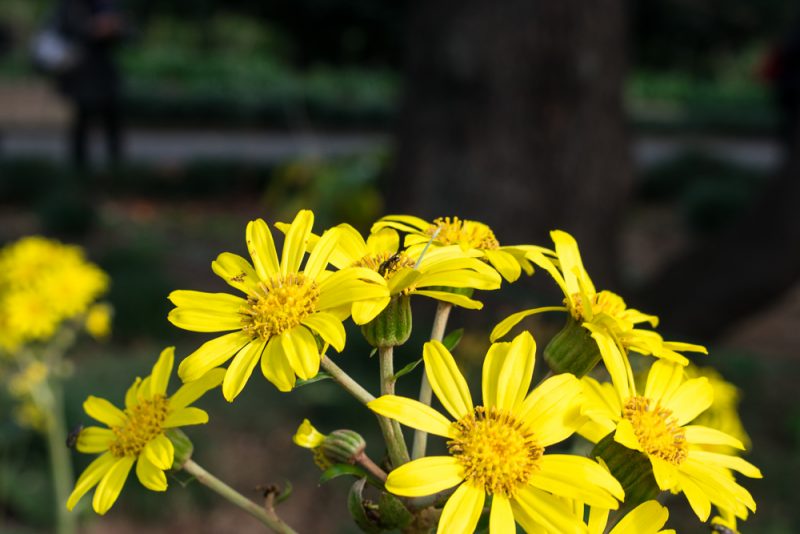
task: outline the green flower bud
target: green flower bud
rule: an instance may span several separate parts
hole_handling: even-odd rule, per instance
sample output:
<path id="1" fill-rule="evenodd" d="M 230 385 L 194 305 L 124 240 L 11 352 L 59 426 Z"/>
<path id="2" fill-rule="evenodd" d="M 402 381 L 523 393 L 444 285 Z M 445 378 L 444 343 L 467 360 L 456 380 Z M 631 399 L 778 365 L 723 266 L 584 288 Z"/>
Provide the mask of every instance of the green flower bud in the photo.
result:
<path id="1" fill-rule="evenodd" d="M 410 336 L 412 328 L 412 316 L 409 296 L 401 294 L 392 298 L 386 308 L 374 319 L 361 327 L 362 333 L 369 344 L 377 348 L 398 346 L 404 344 Z"/>
<path id="2" fill-rule="evenodd" d="M 632 450 L 614 441 L 614 432 L 611 432 L 596 444 L 590 453 L 591 457 L 602 459 L 614 477 L 620 482 L 625 492 L 624 508 L 629 511 L 647 500 L 656 498 L 660 492 L 654 477 L 651 463 L 647 457 L 638 451 Z"/>
<path id="3" fill-rule="evenodd" d="M 178 471 L 182 469 L 184 464 L 191 458 L 193 451 L 193 444 L 185 433 L 178 428 L 172 428 L 165 432 L 166 437 L 172 442 L 174 449 L 174 457 L 172 469 Z"/>
<path id="4" fill-rule="evenodd" d="M 569 316 L 565 325 L 550 341 L 544 350 L 544 359 L 555 374 L 570 373 L 580 378 L 593 369 L 601 359 L 601 354 L 596 341 L 591 337 L 591 333 L 573 318 Z"/>
<path id="5" fill-rule="evenodd" d="M 349 430 L 336 430 L 327 435 L 319 448 L 323 456 L 333 464 L 345 463 L 348 464 L 354 464 L 356 460 L 364 451 L 366 447 L 366 443 L 363 437 L 355 431 Z"/>

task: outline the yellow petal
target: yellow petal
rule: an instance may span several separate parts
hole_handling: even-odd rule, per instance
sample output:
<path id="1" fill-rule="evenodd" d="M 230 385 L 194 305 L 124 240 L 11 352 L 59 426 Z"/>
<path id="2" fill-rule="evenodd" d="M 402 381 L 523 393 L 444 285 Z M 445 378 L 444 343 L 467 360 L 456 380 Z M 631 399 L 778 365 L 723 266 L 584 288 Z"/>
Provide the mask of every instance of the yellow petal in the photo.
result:
<path id="1" fill-rule="evenodd" d="M 143 449 L 143 455 L 149 459 L 155 466 L 164 470 L 170 469 L 173 463 L 174 457 L 174 447 L 171 441 L 163 434 L 159 434 L 148 442 Z"/>
<path id="2" fill-rule="evenodd" d="M 366 242 L 366 246 L 370 254 L 386 253 L 385 252 L 393 254 L 398 251 L 400 244 L 399 235 L 396 230 L 389 228 L 383 228 L 369 235 Z"/>
<path id="3" fill-rule="evenodd" d="M 278 261 L 277 254 L 271 232 L 265 222 L 261 218 L 248 223 L 246 230 L 246 237 L 247 247 L 255 268 L 255 272 L 260 279 L 266 281 L 280 273 L 280 268 Z"/>
<path id="4" fill-rule="evenodd" d="M 281 260 L 281 273 L 284 275 L 291 273 L 299 272 L 300 266 L 307 247 L 308 240 L 310 235 L 314 220 L 314 214 L 309 210 L 299 210 L 286 235 L 283 248 Z"/>
<path id="5" fill-rule="evenodd" d="M 292 390 L 296 380 L 294 372 L 282 348 L 281 336 L 273 336 L 269 341 L 261 360 L 261 368 L 265 378 L 275 385 L 281 392 L 287 392 Z"/>
<path id="6" fill-rule="evenodd" d="M 386 483 L 386 489 L 395 495 L 413 497 L 430 495 L 453 487 L 463 481 L 463 469 L 457 460 L 450 456 L 430 456 L 411 461 L 401 466 L 389 473 Z"/>
<path id="7" fill-rule="evenodd" d="M 103 515 L 107 512 L 117 499 L 122 489 L 135 460 L 135 457 L 124 457 L 117 460 L 107 471 L 99 483 L 93 497 L 93 508 L 98 515 Z"/>
<path id="8" fill-rule="evenodd" d="M 363 238 L 359 232 L 349 224 L 341 224 L 335 227 L 339 229 L 340 235 L 336 250 L 331 257 L 331 263 L 335 266 L 340 269 L 348 267 L 368 254 L 367 246 Z"/>
<path id="9" fill-rule="evenodd" d="M 546 306 L 522 311 L 513 314 L 504 319 L 495 326 L 490 335 L 490 341 L 493 342 L 505 336 L 511 329 L 528 316 L 544 312 L 555 311 L 566 312 L 567 308 L 560 306 Z"/>
<path id="10" fill-rule="evenodd" d="M 197 332 L 221 332 L 235 330 L 240 330 L 242 326 L 242 315 L 237 312 L 231 313 L 223 311 L 191 308 L 175 308 L 168 313 L 168 320 L 177 327 L 187 330 Z"/>
<path id="11" fill-rule="evenodd" d="M 572 375 L 567 373 L 554 376 L 544 381 L 528 395 L 516 413 L 520 419 L 526 421 L 536 434 L 541 445 L 546 446 L 563 441 L 576 431 L 580 421 L 581 394 L 583 389 L 580 382 Z"/>
<path id="12" fill-rule="evenodd" d="M 320 295 L 317 305 L 317 310 L 323 311 L 351 304 L 355 301 L 385 298 L 389 296 L 389 292 L 382 278 L 373 271 L 361 268 L 347 268 L 334 273 L 323 281 L 320 285 Z M 379 276 L 378 282 L 368 282 L 359 278 Z"/>
<path id="13" fill-rule="evenodd" d="M 520 523 L 527 532 L 556 532 L 560 534 L 587 534 L 587 528 L 581 519 L 576 516 L 571 508 L 565 500 L 533 487 L 527 486 L 518 491 L 513 501 L 511 502 L 515 520 Z"/>
<path id="14" fill-rule="evenodd" d="M 117 462 L 117 458 L 109 452 L 98 457 L 90 463 L 77 480 L 75 486 L 68 499 L 66 504 L 67 510 L 72 510 L 80 499 L 105 476 L 109 469 Z"/>
<path id="15" fill-rule="evenodd" d="M 352 317 L 355 324 L 360 325 L 365 324 L 371 321 L 381 313 L 387 306 L 391 299 L 388 297 L 377 299 L 360 301 L 352 303 Z"/>
<path id="16" fill-rule="evenodd" d="M 508 412 L 513 411 L 525 398 L 529 389 L 534 368 L 536 344 L 533 338 L 529 332 L 523 332 L 510 343 L 496 343 L 491 346 L 484 361 L 482 382 L 483 388 L 483 403 L 487 408 L 496 407 Z"/>
<path id="17" fill-rule="evenodd" d="M 584 268 L 581 258 L 577 243 L 573 237 L 566 232 L 559 230 L 551 231 L 551 237 L 555 245 L 555 250 L 560 263 L 561 272 L 564 277 L 565 285 L 569 296 L 581 292 L 581 284 L 584 290 L 590 294 L 595 294 L 596 290 Z"/>
<path id="18" fill-rule="evenodd" d="M 281 334 L 281 345 L 288 361 L 297 376 L 304 380 L 307 380 L 316 376 L 319 370 L 320 362 L 320 356 L 316 341 L 311 333 L 305 327 L 299 326 Z"/>
<path id="19" fill-rule="evenodd" d="M 568 290 L 564 278 L 558 268 L 555 260 L 545 255 L 545 252 L 553 253 L 550 251 L 536 249 L 525 250 L 527 251 L 525 257 L 541 268 L 548 272 L 567 298 L 570 303 L 572 303 L 572 295 Z"/>
<path id="20" fill-rule="evenodd" d="M 257 339 L 252 341 L 247 345 L 234 357 L 229 366 L 223 380 L 222 387 L 223 395 L 228 402 L 232 402 L 235 398 L 242 390 L 259 360 L 266 345 L 267 341 Z"/>
<path id="21" fill-rule="evenodd" d="M 340 235 L 340 231 L 336 228 L 332 228 L 323 233 L 310 255 L 304 269 L 304 275 L 310 279 L 315 280 L 328 264 L 331 257 L 336 248 Z"/>
<path id="22" fill-rule="evenodd" d="M 481 302 L 475 300 L 459 294 L 444 291 L 432 290 L 427 290 L 417 289 L 412 294 L 426 296 L 435 299 L 439 301 L 446 302 L 468 309 L 482 309 L 483 305 Z"/>
<path id="23" fill-rule="evenodd" d="M 461 484 L 450 497 L 444 507 L 438 525 L 437 534 L 454 533 L 465 533 L 474 532 L 481 515 L 485 498 L 485 491 L 481 488 L 476 488 L 468 484 Z M 491 527 L 493 532 L 513 532 L 506 530 L 495 530 Z M 511 523 L 513 528 L 513 515 Z"/>
<path id="24" fill-rule="evenodd" d="M 181 379 L 185 382 L 199 379 L 210 370 L 223 364 L 244 346 L 251 341 L 251 336 L 239 331 L 227 334 L 213 339 L 203 344 L 193 353 L 185 358 L 179 366 L 178 373 Z"/>
<path id="25" fill-rule="evenodd" d="M 237 296 L 224 293 L 212 293 L 189 290 L 176 290 L 171 292 L 168 297 L 171 302 L 177 307 L 189 309 L 206 310 L 213 313 L 237 314 L 241 308 L 247 304 L 247 301 Z"/>
<path id="26" fill-rule="evenodd" d="M 635 384 L 632 383 L 632 371 L 628 359 L 619 348 L 612 337 L 604 329 L 586 321 L 582 326 L 591 332 L 591 336 L 597 344 L 603 361 L 610 376 L 613 385 L 618 392 L 621 399 L 628 399 L 631 395 L 631 391 L 635 390 Z"/>
<path id="27" fill-rule="evenodd" d="M 617 443 L 619 443 L 630 449 L 642 451 L 642 448 L 636 435 L 632 425 L 629 420 L 623 419 L 619 421 L 615 432 L 614 439 Z"/>
<path id="28" fill-rule="evenodd" d="M 680 385 L 671 396 L 662 398 L 661 405 L 671 410 L 676 419 L 677 425 L 683 425 L 693 420 L 701 413 L 710 407 L 713 401 L 713 389 L 707 378 L 701 377 L 688 380 Z"/>
<path id="29" fill-rule="evenodd" d="M 238 255 L 229 252 L 225 252 L 220 254 L 212 264 L 212 271 L 233 287 L 245 293 L 250 294 L 254 293 L 259 280 L 253 267 L 246 259 Z"/>
<path id="30" fill-rule="evenodd" d="M 683 427 L 687 442 L 695 444 L 718 445 L 729 446 L 743 450 L 746 448 L 741 441 L 734 437 L 718 430 L 703 426 L 695 425 Z"/>
<path id="31" fill-rule="evenodd" d="M 115 441 L 116 437 L 112 430 L 95 426 L 91 426 L 82 429 L 79 434 L 76 445 L 76 449 L 80 452 L 85 453 L 97 453 L 107 451 L 111 442 Z"/>
<path id="32" fill-rule="evenodd" d="M 618 481 L 602 466 L 589 458 L 565 454 L 546 454 L 539 459 L 540 470 L 533 475 L 529 482 L 533 486 L 563 497 L 577 500 L 593 506 L 597 506 L 608 509 L 615 509 L 619 506 L 617 500 L 624 500 L 624 490 Z"/>
<path id="33" fill-rule="evenodd" d="M 455 438 L 451 422 L 436 410 L 427 405 L 415 400 L 403 397 L 391 395 L 384 395 L 366 404 L 370 409 L 379 414 L 398 421 L 406 426 L 444 437 Z"/>
<path id="34" fill-rule="evenodd" d="M 317 333 L 324 341 L 332 346 L 337 352 L 341 352 L 344 348 L 346 339 L 345 329 L 341 321 L 332 314 L 323 312 L 318 312 L 304 318 L 300 323 Z"/>
<path id="35" fill-rule="evenodd" d="M 425 364 L 425 370 L 433 391 L 444 407 L 456 420 L 460 419 L 473 411 L 473 405 L 468 386 L 455 361 L 450 353 L 444 345 L 437 341 L 430 341 L 424 345 L 423 356 Z"/>
<path id="36" fill-rule="evenodd" d="M 484 253 L 492 266 L 509 282 L 513 282 L 517 280 L 521 273 L 521 267 L 519 262 L 510 253 L 500 250 L 485 250 Z"/>
<path id="37" fill-rule="evenodd" d="M 733 470 L 751 478 L 762 478 L 762 474 L 759 469 L 742 458 L 730 455 L 698 450 L 693 450 L 688 454 L 691 458 L 709 466 L 718 466 Z"/>
<path id="38" fill-rule="evenodd" d="M 490 516 L 490 532 L 500 533 L 505 532 L 511 533 L 516 532 L 514 517 L 510 502 L 508 498 L 501 494 L 494 494 L 492 501 Z"/>
<path id="39" fill-rule="evenodd" d="M 86 413 L 94 419 L 105 424 L 110 427 L 119 426 L 124 426 L 127 420 L 127 417 L 124 412 L 105 399 L 93 396 L 89 396 L 83 403 L 83 407 Z"/>
<path id="40" fill-rule="evenodd" d="M 422 275 L 421 272 L 410 267 L 405 267 L 393 273 L 387 281 L 388 288 L 391 295 L 396 295 L 416 283 Z"/>
<path id="41" fill-rule="evenodd" d="M 666 522 L 669 514 L 667 509 L 655 500 L 649 500 L 639 505 L 630 512 L 611 530 L 610 534 L 657 534 Z"/>
<path id="42" fill-rule="evenodd" d="M 199 379 L 187 382 L 179 388 L 173 396 L 169 400 L 169 406 L 171 410 L 179 410 L 189 405 L 198 399 L 208 391 L 220 385 L 224 378 L 226 371 L 218 368 L 207 372 Z"/>
<path id="43" fill-rule="evenodd" d="M 143 486 L 153 491 L 165 491 L 167 488 L 167 480 L 164 471 L 160 469 L 153 464 L 145 457 L 140 457 L 137 462 L 136 469 L 136 473 L 137 477 Z"/>
<path id="44" fill-rule="evenodd" d="M 168 347 L 163 350 L 152 370 L 150 377 L 150 397 L 158 395 L 166 395 L 168 383 L 172 371 L 174 360 L 174 347 Z"/>
<path id="45" fill-rule="evenodd" d="M 125 397 L 125 403 L 126 409 L 130 409 L 134 407 L 138 402 L 138 391 L 142 382 L 142 378 L 137 377 L 132 385 L 127 389 Z"/>
<path id="46" fill-rule="evenodd" d="M 168 415 L 163 424 L 163 428 L 171 428 L 203 424 L 207 423 L 209 419 L 208 415 L 204 410 L 194 407 L 187 407 L 173 411 Z"/>
<path id="47" fill-rule="evenodd" d="M 325 440 L 326 436 L 313 427 L 313 426 L 308 419 L 304 419 L 304 420 L 293 437 L 293 442 L 299 446 L 306 448 L 313 449 L 320 446 Z"/>
<path id="48" fill-rule="evenodd" d="M 416 216 L 404 215 L 388 215 L 383 217 L 374 224 L 371 229 L 372 234 L 380 230 L 387 227 L 395 228 L 401 231 L 411 233 L 417 233 L 423 231 L 432 226 L 432 224 Z"/>
<path id="49" fill-rule="evenodd" d="M 681 489 L 688 501 L 692 509 L 700 520 L 704 522 L 708 519 L 711 511 L 711 503 L 708 496 L 701 490 L 699 486 L 690 479 L 684 476 L 680 482 Z"/>
<path id="50" fill-rule="evenodd" d="M 463 269 L 434 273 L 430 273 L 426 271 L 422 271 L 422 275 L 417 281 L 415 285 L 419 287 L 444 286 L 448 287 L 471 288 L 483 290 L 492 290 L 500 288 L 500 278 L 495 271 L 490 271 L 486 274 L 476 273 L 470 270 Z"/>
<path id="51" fill-rule="evenodd" d="M 659 360 L 653 363 L 648 375 L 644 396 L 650 399 L 657 404 L 662 404 L 661 399 L 671 397 L 674 392 L 680 387 L 684 377 L 684 368 L 679 365 Z"/>
<path id="52" fill-rule="evenodd" d="M 670 463 L 655 456 L 649 456 L 651 463 L 654 477 L 659 488 L 665 491 L 674 488 L 678 482 L 678 469 Z"/>

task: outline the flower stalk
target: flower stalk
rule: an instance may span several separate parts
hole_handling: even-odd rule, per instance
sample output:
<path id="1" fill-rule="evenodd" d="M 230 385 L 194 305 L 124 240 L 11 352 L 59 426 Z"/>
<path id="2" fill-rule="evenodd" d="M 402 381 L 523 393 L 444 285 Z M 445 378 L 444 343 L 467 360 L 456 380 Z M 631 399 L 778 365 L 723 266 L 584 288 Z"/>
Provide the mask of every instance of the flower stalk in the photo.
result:
<path id="1" fill-rule="evenodd" d="M 183 470 L 195 477 L 196 480 L 218 494 L 222 497 L 257 519 L 263 524 L 275 532 L 282 534 L 296 534 L 295 530 L 278 517 L 269 499 L 268 502 L 269 506 L 260 506 L 241 494 L 207 471 L 193 460 L 189 459 L 183 464 Z"/>
<path id="2" fill-rule="evenodd" d="M 396 468 L 410 460 L 409 454 L 407 448 L 400 425 L 397 421 L 387 419 L 385 424 L 382 423 L 381 426 L 387 446 L 389 455 L 392 465 Z M 395 389 L 395 383 L 393 359 L 393 347 L 379 347 L 380 376 L 381 382 L 381 391 L 382 395 L 394 395 Z"/>

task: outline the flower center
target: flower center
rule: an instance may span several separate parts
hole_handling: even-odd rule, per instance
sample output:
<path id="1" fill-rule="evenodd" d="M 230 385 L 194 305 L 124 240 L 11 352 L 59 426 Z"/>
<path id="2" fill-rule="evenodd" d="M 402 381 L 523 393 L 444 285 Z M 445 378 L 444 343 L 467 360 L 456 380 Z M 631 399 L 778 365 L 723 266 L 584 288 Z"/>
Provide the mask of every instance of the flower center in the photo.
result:
<path id="1" fill-rule="evenodd" d="M 447 443 L 449 451 L 462 465 L 465 479 L 475 486 L 484 488 L 487 493 L 512 497 L 519 488 L 525 485 L 533 473 L 539 468 L 538 461 L 545 449 L 539 445 L 533 434 L 526 427 L 510 414 L 493 408 L 488 410 L 480 406 L 475 408 L 474 412 L 454 423 L 458 436 Z"/>
<path id="2" fill-rule="evenodd" d="M 623 417 L 631 422 L 640 445 L 646 454 L 658 457 L 675 465 L 679 465 L 687 458 L 688 448 L 684 429 L 679 426 L 671 410 L 659 406 L 651 407 L 651 400 L 641 396 L 630 397 L 623 408 Z"/>
<path id="3" fill-rule="evenodd" d="M 381 252 L 379 253 L 366 255 L 357 261 L 353 263 L 352 267 L 362 267 L 370 269 L 379 273 L 387 280 L 391 278 L 397 271 L 409 267 L 413 268 L 416 262 L 411 258 L 402 252 L 392 254 L 388 252 Z"/>
<path id="4" fill-rule="evenodd" d="M 609 291 L 604 290 L 589 297 L 592 315 L 603 314 L 619 320 L 626 309 L 625 301 L 618 295 Z M 573 304 L 572 313 L 576 320 L 582 320 L 585 316 L 585 305 L 581 293 L 576 293 L 572 295 Z"/>
<path id="5" fill-rule="evenodd" d="M 168 409 L 168 399 L 163 395 L 156 395 L 150 399 L 142 401 L 132 408 L 125 410 L 127 421 L 124 426 L 111 428 L 116 437 L 115 441 L 110 444 L 109 449 L 115 457 L 138 457 L 148 442 L 163 432 L 163 424 L 167 417 Z"/>
<path id="6" fill-rule="evenodd" d="M 293 273 L 287 275 L 274 277 L 268 281 L 259 284 L 256 294 L 249 297 L 247 305 L 243 311 L 242 328 L 244 332 L 264 340 L 289 330 L 300 324 L 303 319 L 316 311 L 316 304 L 319 299 L 320 292 L 316 283 L 307 279 L 300 273 Z"/>
<path id="7" fill-rule="evenodd" d="M 472 248 L 482 250 L 493 250 L 499 248 L 499 244 L 492 230 L 486 225 L 476 221 L 466 220 L 462 220 L 457 217 L 441 217 L 434 220 L 432 225 L 426 230 L 427 234 L 432 235 L 438 230 L 436 240 L 446 245 L 465 244 Z"/>

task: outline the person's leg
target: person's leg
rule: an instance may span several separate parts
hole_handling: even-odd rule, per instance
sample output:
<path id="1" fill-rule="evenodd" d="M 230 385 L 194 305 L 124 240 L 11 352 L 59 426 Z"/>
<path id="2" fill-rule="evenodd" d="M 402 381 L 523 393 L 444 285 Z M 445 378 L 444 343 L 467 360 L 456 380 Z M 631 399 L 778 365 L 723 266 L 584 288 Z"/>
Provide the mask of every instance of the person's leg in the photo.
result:
<path id="1" fill-rule="evenodd" d="M 87 106 L 81 103 L 76 103 L 73 112 L 73 119 L 72 126 L 70 130 L 70 140 L 72 163 L 74 168 L 79 171 L 83 171 L 86 169 L 88 160 L 88 141 L 90 112 Z"/>
<path id="2" fill-rule="evenodd" d="M 117 166 L 122 162 L 123 156 L 123 141 L 122 136 L 121 113 L 118 102 L 115 98 L 107 104 L 103 110 L 103 116 L 106 140 L 106 146 L 109 163 L 113 166 Z"/>

